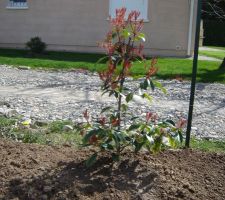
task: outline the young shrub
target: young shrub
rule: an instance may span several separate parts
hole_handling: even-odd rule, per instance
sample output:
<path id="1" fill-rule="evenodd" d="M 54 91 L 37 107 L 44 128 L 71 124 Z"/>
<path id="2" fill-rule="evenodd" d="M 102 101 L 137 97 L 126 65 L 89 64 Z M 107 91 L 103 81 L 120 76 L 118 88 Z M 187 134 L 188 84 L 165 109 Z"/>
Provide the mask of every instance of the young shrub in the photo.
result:
<path id="1" fill-rule="evenodd" d="M 99 45 L 107 50 L 107 56 L 99 61 L 100 63 L 103 59 L 107 59 L 107 69 L 104 71 L 99 73 L 100 78 L 102 81 L 102 88 L 103 93 L 115 98 L 118 106 L 115 108 L 111 107 L 103 108 L 99 118 L 97 121 L 91 121 L 87 109 L 84 113 L 84 117 L 86 120 L 81 129 L 81 133 L 83 136 L 83 142 L 84 146 L 95 146 L 99 150 L 90 157 L 86 163 L 88 167 L 94 164 L 100 151 L 110 151 L 113 160 L 118 161 L 122 152 L 127 148 L 133 149 L 135 153 L 144 148 L 151 152 L 157 152 L 167 146 L 172 147 L 176 147 L 177 143 L 182 141 L 182 128 L 185 122 L 184 120 L 180 120 L 176 125 L 172 120 L 159 121 L 156 113 L 146 112 L 145 118 L 139 116 L 137 117 L 129 113 L 129 104 L 135 95 L 138 95 L 150 102 L 151 102 L 152 98 L 148 93 L 149 89 L 153 90 L 157 87 L 166 92 L 160 83 L 155 80 L 153 76 L 157 73 L 157 60 L 153 58 L 150 64 L 145 59 L 142 52 L 144 47 L 142 43 L 145 42 L 145 34 L 141 32 L 143 27 L 143 20 L 139 19 L 140 13 L 136 11 L 129 13 L 128 18 L 125 18 L 127 10 L 124 8 L 116 10 L 116 16 L 114 19 L 110 19 L 111 23 L 111 29 L 107 35 L 106 40 Z M 125 85 L 128 76 L 130 76 L 134 61 L 137 60 L 145 65 L 146 75 L 144 79 L 137 88 L 132 87 L 128 84 Z"/>
<path id="2" fill-rule="evenodd" d="M 37 37 L 33 37 L 35 38 L 31 38 L 30 41 L 29 40 L 26 44 L 26 47 L 29 49 L 32 54 L 43 54 L 46 49 L 47 45 L 43 42 L 42 42 L 41 38 Z"/>

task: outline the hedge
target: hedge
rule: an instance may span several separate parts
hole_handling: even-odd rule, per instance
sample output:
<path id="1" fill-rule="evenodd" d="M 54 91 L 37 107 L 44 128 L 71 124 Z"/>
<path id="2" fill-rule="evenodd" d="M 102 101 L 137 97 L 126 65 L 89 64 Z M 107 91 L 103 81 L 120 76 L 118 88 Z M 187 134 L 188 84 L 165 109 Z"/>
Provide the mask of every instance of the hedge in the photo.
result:
<path id="1" fill-rule="evenodd" d="M 220 46 L 225 47 L 225 21 L 206 20 L 205 20 L 203 21 L 204 35 L 203 45 L 206 46 Z"/>

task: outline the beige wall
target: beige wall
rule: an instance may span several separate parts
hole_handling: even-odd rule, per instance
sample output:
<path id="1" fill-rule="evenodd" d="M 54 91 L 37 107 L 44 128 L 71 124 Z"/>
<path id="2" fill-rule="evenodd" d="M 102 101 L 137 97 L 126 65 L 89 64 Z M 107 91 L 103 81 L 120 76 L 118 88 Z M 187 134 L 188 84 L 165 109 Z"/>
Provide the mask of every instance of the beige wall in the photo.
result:
<path id="1" fill-rule="evenodd" d="M 101 51 L 97 46 L 97 41 L 102 41 L 108 29 L 109 24 L 107 20 L 109 9 L 109 0 L 28 0 L 29 9 L 25 10 L 20 10 L 6 9 L 8 0 L 0 0 L 0 47 L 24 47 L 24 43 L 28 41 L 31 37 L 40 36 L 43 41 L 47 43 L 49 49 L 58 50 L 89 52 Z M 189 17 L 189 0 L 149 0 L 149 22 L 145 22 L 145 30 L 147 41 L 145 45 L 146 49 L 146 54 L 170 56 L 187 56 Z"/>

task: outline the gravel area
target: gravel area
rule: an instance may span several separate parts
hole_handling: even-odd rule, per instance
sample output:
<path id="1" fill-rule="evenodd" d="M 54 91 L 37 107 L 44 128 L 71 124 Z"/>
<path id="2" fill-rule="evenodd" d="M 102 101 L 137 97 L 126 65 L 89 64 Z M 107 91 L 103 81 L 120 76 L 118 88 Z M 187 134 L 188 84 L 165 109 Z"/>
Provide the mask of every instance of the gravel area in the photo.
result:
<path id="1" fill-rule="evenodd" d="M 116 103 L 107 97 L 102 97 L 100 89 L 100 81 L 97 74 L 93 74 L 89 72 L 76 70 L 67 72 L 57 71 L 48 72 L 39 70 L 27 70 L 9 67 L 11 66 L 0 65 L 0 114 L 13 115 L 15 111 L 27 118 L 38 120 L 65 120 L 82 121 L 82 112 L 86 109 L 92 110 L 92 116 L 96 116 L 104 105 L 110 105 Z M 197 85 L 193 124 L 192 132 L 198 137 L 215 138 L 225 138 L 225 85 L 221 84 L 208 84 L 198 83 Z M 154 99 L 151 105 L 136 97 L 131 105 L 131 109 L 136 115 L 140 115 L 148 111 L 157 112 L 159 117 L 166 118 L 177 119 L 181 117 L 187 118 L 190 88 L 190 81 L 180 82 L 173 80 L 161 81 L 167 90 L 168 94 L 166 95 L 157 90 L 151 93 Z M 135 85 L 138 83 L 130 80 L 129 85 Z"/>

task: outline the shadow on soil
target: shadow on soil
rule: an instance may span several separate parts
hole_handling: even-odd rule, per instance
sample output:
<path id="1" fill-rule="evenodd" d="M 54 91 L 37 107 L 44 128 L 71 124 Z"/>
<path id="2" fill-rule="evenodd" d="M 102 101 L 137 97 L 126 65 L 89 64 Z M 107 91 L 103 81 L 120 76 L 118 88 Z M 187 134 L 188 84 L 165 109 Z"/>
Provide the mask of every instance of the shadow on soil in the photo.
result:
<path id="1" fill-rule="evenodd" d="M 92 196 L 96 193 L 105 193 L 106 197 L 105 199 L 112 199 L 111 193 L 118 193 L 117 199 L 121 199 L 120 192 L 126 192 L 133 196 L 133 199 L 141 199 L 141 196 L 145 193 L 149 194 L 152 187 L 157 179 L 158 175 L 154 172 L 147 169 L 140 165 L 139 161 L 129 161 L 128 159 L 121 162 L 118 166 L 113 168 L 109 159 L 110 158 L 101 158 L 93 168 L 88 169 L 84 166 L 84 162 L 77 163 L 73 162 L 67 163 L 62 162 L 58 164 L 60 169 L 56 171 L 52 169 L 46 172 L 41 176 L 36 177 L 29 181 L 25 181 L 21 179 L 16 179 L 10 182 L 8 193 L 5 197 L 5 199 L 17 198 L 25 200 L 32 199 L 36 199 L 42 197 L 48 199 L 55 198 L 67 198 L 71 199 L 88 196 Z"/>

